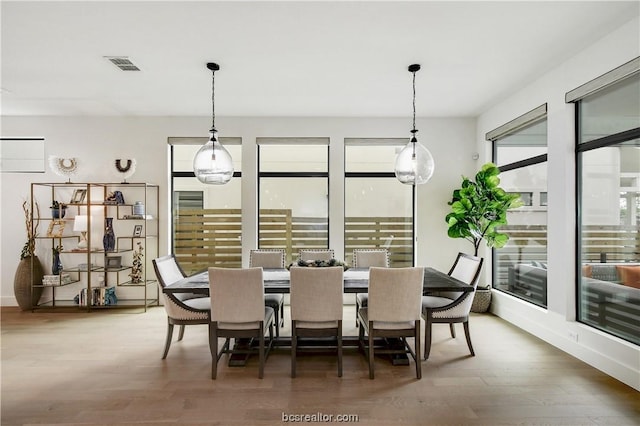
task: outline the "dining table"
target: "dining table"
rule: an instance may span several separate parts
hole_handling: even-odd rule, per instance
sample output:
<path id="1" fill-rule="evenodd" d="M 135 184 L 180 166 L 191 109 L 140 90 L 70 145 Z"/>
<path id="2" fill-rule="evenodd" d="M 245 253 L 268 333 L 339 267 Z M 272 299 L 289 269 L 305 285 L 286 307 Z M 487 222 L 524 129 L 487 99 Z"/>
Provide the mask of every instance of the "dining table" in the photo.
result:
<path id="1" fill-rule="evenodd" d="M 449 275 L 431 267 L 424 267 L 423 295 L 438 292 L 471 292 L 475 290 L 472 286 Z M 208 271 L 205 270 L 177 281 L 165 287 L 163 291 L 167 293 L 192 293 L 209 295 L 209 284 Z M 287 294 L 290 290 L 290 276 L 288 269 L 273 269 L 263 268 L 264 293 L 278 293 Z M 369 268 L 349 268 L 344 273 L 344 293 L 368 293 Z"/>
<path id="2" fill-rule="evenodd" d="M 424 267 L 423 295 L 440 292 L 474 292 L 474 287 L 432 267 Z M 209 295 L 209 282 L 208 271 L 206 270 L 184 278 L 166 286 L 162 291 L 166 293 L 189 293 Z M 290 293 L 290 274 L 288 269 L 275 269 L 263 268 L 264 292 L 286 294 Z M 369 268 L 349 268 L 344 273 L 344 288 L 343 293 L 368 293 Z M 291 347 L 291 337 L 282 335 L 275 339 L 274 347 Z M 358 347 L 358 336 L 343 336 L 343 347 Z M 229 366 L 241 366 L 245 364 L 247 358 L 233 355 L 229 360 Z M 392 365 L 406 365 L 410 362 L 406 356 L 395 356 L 391 358 Z M 322 340 L 315 342 L 307 342 L 311 345 L 323 345 Z M 242 342 L 236 342 L 236 345 L 246 345 L 252 343 Z M 394 344 L 387 341 L 385 344 Z"/>

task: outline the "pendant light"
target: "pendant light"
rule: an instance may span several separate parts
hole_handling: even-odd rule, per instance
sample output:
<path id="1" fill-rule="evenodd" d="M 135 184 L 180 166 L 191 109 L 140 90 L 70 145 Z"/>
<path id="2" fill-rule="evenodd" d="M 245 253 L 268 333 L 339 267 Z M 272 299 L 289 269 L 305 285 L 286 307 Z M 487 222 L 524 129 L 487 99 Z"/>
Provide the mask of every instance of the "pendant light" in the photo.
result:
<path id="1" fill-rule="evenodd" d="M 214 100 L 215 76 L 215 72 L 220 69 L 218 64 L 214 63 L 207 63 L 207 68 L 212 71 L 212 124 L 209 141 L 199 149 L 194 158 L 193 167 L 195 175 L 199 181 L 205 184 L 214 184 L 218 185 L 225 184 L 232 178 L 234 170 L 231 156 L 227 150 L 219 143 L 217 136 L 217 131 L 215 127 L 215 104 Z"/>
<path id="2" fill-rule="evenodd" d="M 413 64 L 407 68 L 413 75 L 413 128 L 411 131 L 412 135 L 409 142 L 401 151 L 396 158 L 395 167 L 395 174 L 397 179 L 403 184 L 418 185 L 426 183 L 432 177 L 435 167 L 433 158 L 429 150 L 417 141 L 416 134 L 418 131 L 415 125 L 415 74 L 420 68 L 420 64 Z"/>

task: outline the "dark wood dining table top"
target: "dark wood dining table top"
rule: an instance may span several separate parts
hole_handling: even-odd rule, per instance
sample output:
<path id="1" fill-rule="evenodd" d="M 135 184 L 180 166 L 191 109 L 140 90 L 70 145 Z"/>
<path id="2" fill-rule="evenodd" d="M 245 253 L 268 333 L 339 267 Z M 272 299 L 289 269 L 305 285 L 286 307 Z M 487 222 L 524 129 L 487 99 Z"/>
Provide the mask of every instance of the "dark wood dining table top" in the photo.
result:
<path id="1" fill-rule="evenodd" d="M 472 286 L 431 267 L 424 267 L 424 294 L 443 291 L 470 292 L 474 290 Z M 180 280 L 165 287 L 163 291 L 167 293 L 190 293 L 209 294 L 209 280 L 207 271 L 203 271 Z M 264 287 L 265 293 L 289 293 L 290 288 L 289 271 L 285 269 L 264 269 Z M 368 289 L 368 268 L 351 268 L 344 272 L 344 293 L 366 293 Z"/>

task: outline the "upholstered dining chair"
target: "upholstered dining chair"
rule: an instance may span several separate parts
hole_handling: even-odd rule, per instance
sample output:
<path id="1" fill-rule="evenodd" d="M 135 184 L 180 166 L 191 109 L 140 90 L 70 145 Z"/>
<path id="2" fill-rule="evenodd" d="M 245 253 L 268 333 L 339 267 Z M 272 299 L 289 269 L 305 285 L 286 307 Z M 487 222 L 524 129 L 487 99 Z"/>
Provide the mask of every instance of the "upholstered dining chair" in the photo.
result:
<path id="1" fill-rule="evenodd" d="M 186 276 L 173 255 L 166 255 L 152 260 L 163 300 L 163 305 L 167 314 L 168 323 L 166 340 L 164 349 L 162 359 L 166 358 L 172 341 L 174 326 L 179 324 L 180 328 L 178 339 L 179 342 L 184 338 L 185 325 L 204 324 L 208 324 L 209 313 L 211 304 L 209 297 L 203 297 L 189 293 L 182 293 L 168 294 L 163 292 L 164 287 L 177 281 Z"/>
<path id="2" fill-rule="evenodd" d="M 416 377 L 421 380 L 420 336 L 421 310 L 421 300 L 423 288 L 424 269 L 419 267 L 397 268 L 385 268 L 371 267 L 369 275 L 369 297 L 368 306 L 358 309 L 359 333 L 359 344 L 368 358 L 370 379 L 374 379 L 374 353 L 401 353 L 410 354 L 416 364 Z M 403 348 L 374 349 L 375 338 L 399 338 Z M 407 340 L 408 337 L 413 337 L 415 342 L 413 351 Z M 364 334 L 368 335 L 368 344 L 365 345 Z"/>
<path id="3" fill-rule="evenodd" d="M 237 348 L 230 348 L 230 339 L 247 338 L 258 339 L 259 366 L 258 373 L 259 378 L 263 378 L 265 362 L 273 343 L 274 309 L 264 304 L 264 290 L 263 271 L 262 267 L 252 268 L 225 268 L 211 267 L 208 269 L 211 301 L 211 313 L 209 325 L 209 343 L 212 360 L 211 378 L 216 380 L 218 360 L 225 353 L 255 353 L 249 342 L 247 349 Z M 222 348 L 218 351 L 218 338 L 226 338 Z M 265 334 L 268 329 L 269 335 L 268 347 L 265 347 Z"/>
<path id="4" fill-rule="evenodd" d="M 464 330 L 468 347 L 472 356 L 476 356 L 471 341 L 469 326 L 469 315 L 483 262 L 482 258 L 462 253 L 458 253 L 455 261 L 448 275 L 473 286 L 474 291 L 466 293 L 458 292 L 442 292 L 437 295 L 427 295 L 422 297 L 422 316 L 425 322 L 424 360 L 428 359 L 430 353 L 432 336 L 432 324 L 437 323 L 449 323 L 451 337 L 456 338 L 454 323 L 463 323 Z"/>
<path id="5" fill-rule="evenodd" d="M 249 267 L 276 268 L 285 269 L 285 249 L 254 249 L 250 251 Z M 276 337 L 279 337 L 279 328 L 284 326 L 284 295 L 282 294 L 273 293 L 264 295 L 265 305 L 273 308 L 275 315 L 275 325 Z"/>
<path id="6" fill-rule="evenodd" d="M 291 344 L 291 377 L 296 377 L 296 370 L 297 354 L 299 346 L 299 337 L 336 337 L 336 343 L 338 366 L 338 376 L 342 378 L 342 329 L 343 307 L 343 267 L 306 268 L 293 266 L 290 271 Z"/>
<path id="7" fill-rule="evenodd" d="M 334 249 L 299 249 L 299 260 L 306 261 L 311 261 L 315 260 L 328 261 L 334 258 Z"/>
<path id="8" fill-rule="evenodd" d="M 353 267 L 356 268 L 385 267 L 390 267 L 389 254 L 387 249 L 381 248 L 383 249 L 353 249 Z M 360 307 L 366 307 L 368 303 L 368 293 L 358 293 L 355 295 L 356 305 L 356 328 L 358 325 L 357 312 Z"/>

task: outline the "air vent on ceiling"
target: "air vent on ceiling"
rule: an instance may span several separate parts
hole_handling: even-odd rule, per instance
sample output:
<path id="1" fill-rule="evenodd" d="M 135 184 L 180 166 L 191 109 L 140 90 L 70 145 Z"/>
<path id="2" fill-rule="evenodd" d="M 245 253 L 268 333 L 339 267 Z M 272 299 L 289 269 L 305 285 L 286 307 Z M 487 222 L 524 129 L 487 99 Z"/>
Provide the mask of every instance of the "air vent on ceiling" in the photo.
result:
<path id="1" fill-rule="evenodd" d="M 107 59 L 120 69 L 123 71 L 140 71 L 140 69 L 134 64 L 125 56 L 105 56 L 106 60 Z"/>

